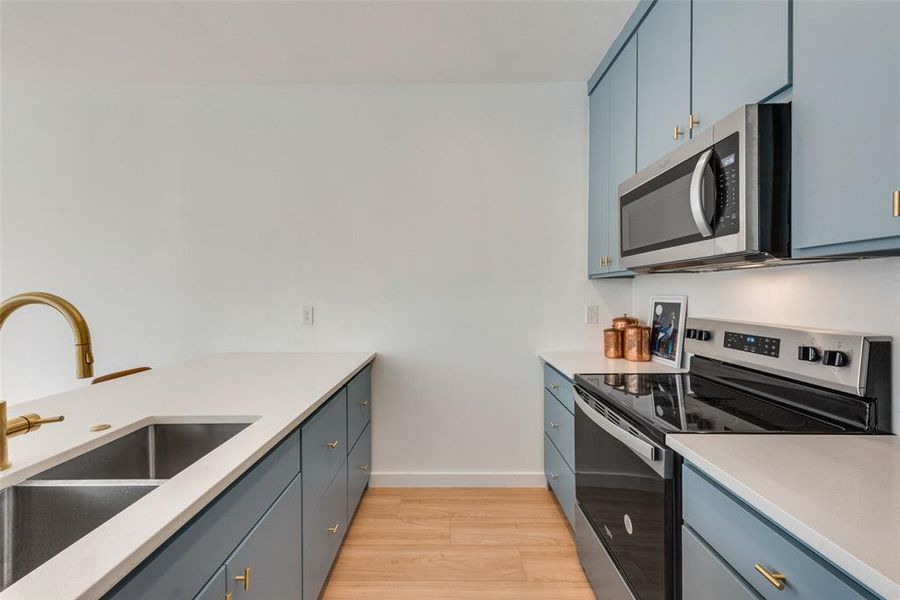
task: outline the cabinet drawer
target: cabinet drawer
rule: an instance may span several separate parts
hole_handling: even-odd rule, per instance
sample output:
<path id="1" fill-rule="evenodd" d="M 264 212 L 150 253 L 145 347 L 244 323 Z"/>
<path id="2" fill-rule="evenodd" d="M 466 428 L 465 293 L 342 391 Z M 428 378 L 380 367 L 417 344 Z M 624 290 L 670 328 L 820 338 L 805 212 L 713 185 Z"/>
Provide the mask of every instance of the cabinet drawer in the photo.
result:
<path id="1" fill-rule="evenodd" d="M 361 434 L 370 420 L 371 402 L 371 365 L 367 366 L 351 380 L 347 386 L 347 408 L 348 452 Z"/>
<path id="2" fill-rule="evenodd" d="M 545 390 L 544 397 L 544 428 L 546 433 L 555 445 L 562 457 L 570 468 L 574 465 L 574 416 L 564 408 L 561 404 L 549 391 Z"/>
<path id="3" fill-rule="evenodd" d="M 227 584 L 233 600 L 247 600 L 267 598 L 298 598 L 301 588 L 301 481 L 299 475 L 282 494 L 226 562 Z M 249 584 L 234 578 L 250 576 Z"/>
<path id="4" fill-rule="evenodd" d="M 352 450 L 348 459 L 348 521 L 352 518 L 369 481 L 371 466 L 371 424 L 365 428 Z"/>
<path id="5" fill-rule="evenodd" d="M 302 427 L 302 472 L 304 493 L 303 510 L 317 502 L 346 460 L 347 452 L 347 397 L 345 388 L 334 396 L 308 421 Z"/>
<path id="6" fill-rule="evenodd" d="M 693 600 L 759 600 L 760 596 L 750 589 L 746 583 L 693 533 L 688 527 L 682 527 L 682 598 Z"/>
<path id="7" fill-rule="evenodd" d="M 545 473 L 548 482 L 571 525 L 574 527 L 575 489 L 575 481 L 574 474 L 551 441 L 549 437 L 544 435 L 544 451 Z"/>
<path id="8" fill-rule="evenodd" d="M 132 600 L 170 598 L 192 598 L 201 590 L 213 574 L 225 563 L 226 559 L 298 473 L 300 464 L 300 434 L 296 431 L 271 451 L 234 484 L 217 498 L 108 594 L 106 598 Z"/>
<path id="9" fill-rule="evenodd" d="M 544 363 L 544 386 L 559 399 L 569 412 L 574 413 L 573 386 L 572 382 L 549 365 Z"/>
<path id="10" fill-rule="evenodd" d="M 874 597 L 790 536 L 731 496 L 689 465 L 683 466 L 683 520 L 758 593 L 767 599 L 826 600 L 847 600 Z M 784 589 L 779 590 L 754 568 L 757 564 L 771 572 L 785 574 Z"/>
<path id="11" fill-rule="evenodd" d="M 308 599 L 317 599 L 327 578 L 348 526 L 347 509 L 347 470 L 345 461 L 337 476 L 321 497 L 318 503 L 307 509 L 304 501 L 303 518 L 303 598 Z"/>

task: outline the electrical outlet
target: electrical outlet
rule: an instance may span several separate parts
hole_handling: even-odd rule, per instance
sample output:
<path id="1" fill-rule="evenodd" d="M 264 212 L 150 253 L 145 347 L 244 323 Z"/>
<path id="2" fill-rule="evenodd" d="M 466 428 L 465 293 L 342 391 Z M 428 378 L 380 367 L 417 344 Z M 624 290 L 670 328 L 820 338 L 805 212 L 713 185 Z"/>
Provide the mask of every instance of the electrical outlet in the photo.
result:
<path id="1" fill-rule="evenodd" d="M 599 305 L 585 305 L 585 323 L 588 325 L 597 325 L 599 322 Z"/>
<path id="2" fill-rule="evenodd" d="M 301 324 L 305 326 L 310 326 L 314 325 L 314 306 L 303 306 L 301 309 Z"/>

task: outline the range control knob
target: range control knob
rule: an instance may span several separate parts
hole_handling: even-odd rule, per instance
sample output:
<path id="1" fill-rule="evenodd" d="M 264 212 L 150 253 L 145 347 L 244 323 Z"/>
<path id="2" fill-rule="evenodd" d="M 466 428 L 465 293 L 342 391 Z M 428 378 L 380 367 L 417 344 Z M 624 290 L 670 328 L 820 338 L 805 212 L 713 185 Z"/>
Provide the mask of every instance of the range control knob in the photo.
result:
<path id="1" fill-rule="evenodd" d="M 798 346 L 798 359 L 802 361 L 813 362 L 818 362 L 820 358 L 820 354 L 818 350 L 814 347 L 810 346 Z"/>
<path id="2" fill-rule="evenodd" d="M 711 332 L 707 330 L 696 330 L 696 339 L 703 341 L 709 341 L 711 338 Z"/>
<path id="3" fill-rule="evenodd" d="M 823 352 L 822 361 L 825 366 L 841 367 L 846 366 L 849 362 L 849 358 L 846 353 L 834 350 L 826 350 Z"/>
<path id="4" fill-rule="evenodd" d="M 697 330 L 692 328 L 689 328 L 685 330 L 685 337 L 688 339 L 697 339 Z"/>

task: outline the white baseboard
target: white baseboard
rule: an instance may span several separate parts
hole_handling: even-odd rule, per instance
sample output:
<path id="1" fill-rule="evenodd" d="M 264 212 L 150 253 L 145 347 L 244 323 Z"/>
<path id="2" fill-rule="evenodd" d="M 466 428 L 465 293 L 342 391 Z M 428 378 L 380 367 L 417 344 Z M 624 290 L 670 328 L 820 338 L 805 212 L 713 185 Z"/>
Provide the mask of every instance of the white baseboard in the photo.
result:
<path id="1" fill-rule="evenodd" d="M 547 483 L 544 472 L 530 473 L 386 473 L 372 472 L 370 479 L 369 487 L 479 487 L 518 488 L 545 487 Z"/>

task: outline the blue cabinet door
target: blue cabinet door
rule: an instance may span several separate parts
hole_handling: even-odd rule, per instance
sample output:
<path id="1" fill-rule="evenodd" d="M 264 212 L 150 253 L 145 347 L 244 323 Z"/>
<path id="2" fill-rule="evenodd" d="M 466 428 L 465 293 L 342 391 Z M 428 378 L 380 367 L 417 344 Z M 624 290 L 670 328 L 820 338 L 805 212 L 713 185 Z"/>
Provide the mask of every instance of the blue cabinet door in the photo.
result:
<path id="1" fill-rule="evenodd" d="M 620 266 L 620 215 L 618 197 L 618 185 L 636 173 L 637 113 L 637 43 L 633 38 L 623 49 L 606 76 L 610 82 L 609 105 L 609 149 L 608 234 L 608 273 L 631 274 Z"/>
<path id="2" fill-rule="evenodd" d="M 859 254 L 900 249 L 900 217 L 892 216 L 892 194 L 900 188 L 900 59 L 897 38 L 900 27 L 900 1 L 875 2 L 794 2 L 794 53 L 792 183 L 792 250 L 795 257 Z"/>
<path id="3" fill-rule="evenodd" d="M 303 599 L 314 599 L 318 598 L 326 581 L 347 529 L 348 523 L 348 476 L 346 460 L 339 472 L 317 504 L 309 506 L 304 502 L 303 513 Z"/>
<path id="4" fill-rule="evenodd" d="M 691 0 L 659 0 L 649 12 L 637 32 L 638 73 L 637 92 L 638 99 L 637 142 L 637 169 L 642 169 L 673 150 L 685 140 L 690 109 L 691 13 Z M 682 135 L 673 136 L 676 126 Z"/>
<path id="5" fill-rule="evenodd" d="M 589 139 L 589 193 L 588 216 L 588 276 L 594 277 L 604 274 L 608 271 L 607 262 L 609 244 L 608 235 L 609 153 L 609 104 L 610 94 L 609 79 L 604 77 L 593 91 L 589 98 L 590 116 Z"/>
<path id="6" fill-rule="evenodd" d="M 346 463 L 347 451 L 347 392 L 345 388 L 335 395 L 311 418 L 301 426 L 302 442 L 302 473 L 304 493 L 304 509 L 318 502 L 339 469 Z"/>
<path id="7" fill-rule="evenodd" d="M 369 482 L 371 467 L 371 424 L 366 427 L 348 457 L 348 497 L 347 501 L 348 523 L 353 518 L 362 496 Z"/>
<path id="8" fill-rule="evenodd" d="M 300 599 L 302 587 L 301 580 L 301 479 L 297 476 L 227 561 L 225 565 L 229 590 L 233 600 Z"/>
<path id="9" fill-rule="evenodd" d="M 347 386 L 347 450 L 348 454 L 370 420 L 371 404 L 371 365 L 368 365 L 351 380 Z"/>
<path id="10" fill-rule="evenodd" d="M 694 132 L 701 130 L 745 104 L 759 102 L 790 86 L 790 41 L 789 0 L 694 0 L 692 30 L 692 113 L 701 122 L 695 127 Z"/>
<path id="11" fill-rule="evenodd" d="M 227 600 L 227 583 L 226 568 L 222 566 L 193 600 Z"/>

